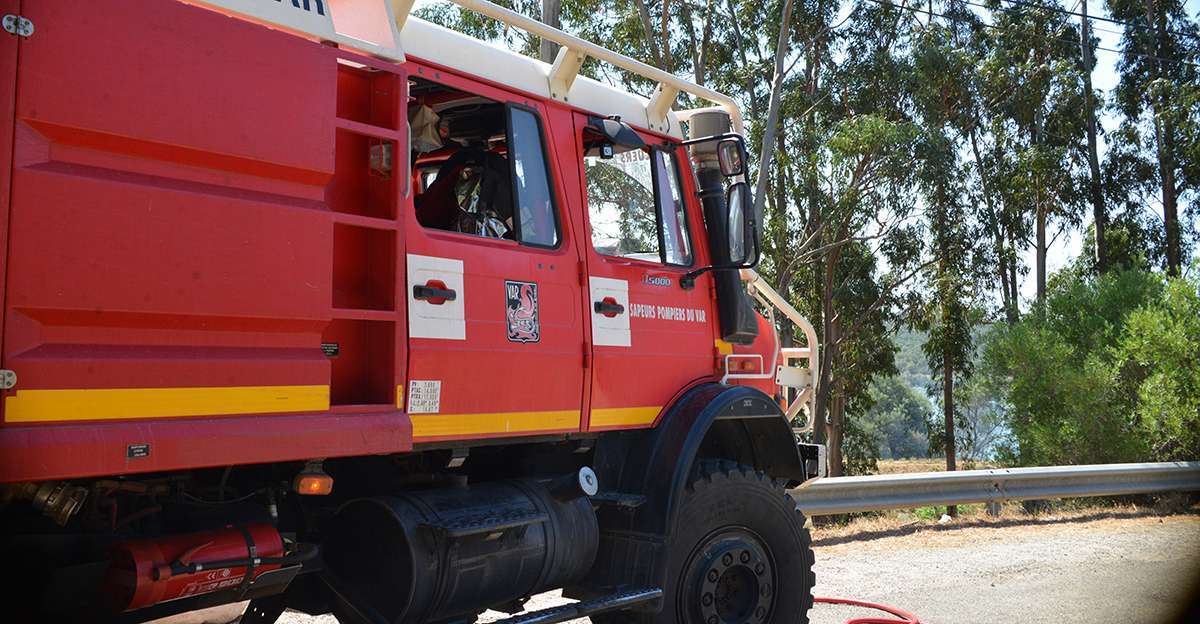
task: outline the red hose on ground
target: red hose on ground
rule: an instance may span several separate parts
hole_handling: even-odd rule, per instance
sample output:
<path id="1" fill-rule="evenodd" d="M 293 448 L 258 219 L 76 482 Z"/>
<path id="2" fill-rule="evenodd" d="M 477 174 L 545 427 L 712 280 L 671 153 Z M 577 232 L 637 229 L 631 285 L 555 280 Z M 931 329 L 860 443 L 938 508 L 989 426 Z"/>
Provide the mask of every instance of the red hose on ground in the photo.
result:
<path id="1" fill-rule="evenodd" d="M 894 616 L 899 619 L 873 616 L 848 619 L 846 624 L 920 624 L 920 620 L 916 616 L 897 608 L 858 600 L 840 598 L 818 597 L 814 601 L 818 603 L 846 605 L 866 608 L 884 612 Z"/>

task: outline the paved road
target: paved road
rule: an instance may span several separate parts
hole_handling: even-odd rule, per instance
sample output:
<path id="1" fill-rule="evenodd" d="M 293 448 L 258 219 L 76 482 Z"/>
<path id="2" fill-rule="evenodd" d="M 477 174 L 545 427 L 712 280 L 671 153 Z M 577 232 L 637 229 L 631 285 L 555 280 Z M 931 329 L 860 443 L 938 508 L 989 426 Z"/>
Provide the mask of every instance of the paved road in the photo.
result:
<path id="1" fill-rule="evenodd" d="M 817 595 L 847 597 L 894 605 L 918 615 L 925 624 L 1148 624 L 1169 621 L 1170 614 L 1185 603 L 1200 575 L 1200 515 L 1153 516 L 1129 514 L 1107 514 L 1068 520 L 1014 520 L 988 526 L 922 526 L 836 537 L 816 535 Z M 851 608 L 818 605 L 811 613 L 811 624 L 842 624 L 847 618 L 869 613 Z M 335 624 L 334 618 L 286 614 L 281 621 L 287 624 Z M 533 598 L 530 608 L 543 608 L 563 601 L 552 593 Z M 487 621 L 504 616 L 490 612 L 483 619 Z"/>

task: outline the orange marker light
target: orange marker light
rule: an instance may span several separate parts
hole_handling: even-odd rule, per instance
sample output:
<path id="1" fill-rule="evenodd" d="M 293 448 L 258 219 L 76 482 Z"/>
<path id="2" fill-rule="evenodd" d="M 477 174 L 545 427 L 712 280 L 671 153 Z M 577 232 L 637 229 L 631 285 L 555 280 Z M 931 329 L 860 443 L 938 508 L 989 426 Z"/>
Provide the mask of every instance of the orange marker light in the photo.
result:
<path id="1" fill-rule="evenodd" d="M 333 484 L 333 478 L 327 474 L 301 473 L 294 479 L 293 488 L 296 493 L 302 495 L 327 495 L 332 492 Z"/>

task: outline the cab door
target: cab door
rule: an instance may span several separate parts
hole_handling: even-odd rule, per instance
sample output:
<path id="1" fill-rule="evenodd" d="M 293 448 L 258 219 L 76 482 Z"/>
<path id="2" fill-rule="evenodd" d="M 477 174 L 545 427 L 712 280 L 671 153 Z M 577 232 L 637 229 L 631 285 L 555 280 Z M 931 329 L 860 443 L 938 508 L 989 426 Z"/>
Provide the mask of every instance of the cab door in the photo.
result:
<path id="1" fill-rule="evenodd" d="M 584 314 L 590 317 L 590 341 L 593 362 L 588 431 L 652 426 L 672 397 L 689 384 L 714 374 L 713 302 L 711 280 L 707 274 L 699 276 L 692 287 L 685 288 L 680 278 L 708 261 L 702 243 L 702 221 L 684 152 L 662 138 L 637 133 L 645 147 L 614 145 L 596 131 L 597 119 L 576 113 L 577 163 L 580 173 L 587 232 L 582 236 L 587 272 Z"/>
<path id="2" fill-rule="evenodd" d="M 514 211 L 528 222 L 511 238 L 482 236 L 422 226 L 411 203 L 406 208 L 406 284 L 410 357 L 404 406 L 412 421 L 414 442 L 517 436 L 579 431 L 582 415 L 583 329 L 578 307 L 578 248 L 568 229 L 546 148 L 543 106 L 509 100 L 505 105 L 509 142 L 506 155 L 512 165 Z M 444 75 L 439 76 L 459 89 L 500 101 L 503 93 Z M 532 237 L 533 221 L 539 222 L 540 235 Z"/>

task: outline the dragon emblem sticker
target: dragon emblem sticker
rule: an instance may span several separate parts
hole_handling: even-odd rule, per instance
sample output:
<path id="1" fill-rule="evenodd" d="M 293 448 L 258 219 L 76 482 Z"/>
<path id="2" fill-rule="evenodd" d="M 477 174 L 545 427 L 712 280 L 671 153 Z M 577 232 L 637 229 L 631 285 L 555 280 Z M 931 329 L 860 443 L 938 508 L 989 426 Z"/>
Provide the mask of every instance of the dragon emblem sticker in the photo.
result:
<path id="1" fill-rule="evenodd" d="M 509 341 L 523 343 L 535 343 L 540 341 L 540 331 L 538 291 L 536 283 L 507 280 L 505 284 L 507 337 Z"/>

